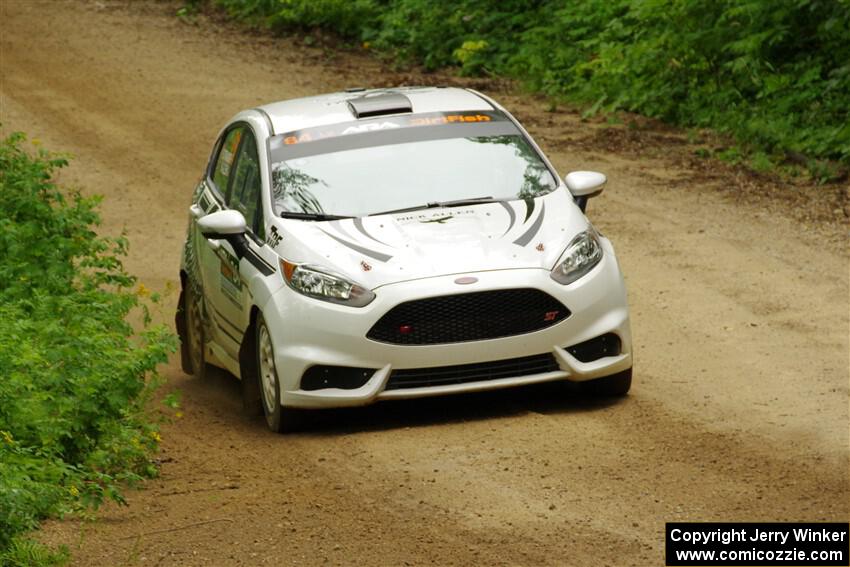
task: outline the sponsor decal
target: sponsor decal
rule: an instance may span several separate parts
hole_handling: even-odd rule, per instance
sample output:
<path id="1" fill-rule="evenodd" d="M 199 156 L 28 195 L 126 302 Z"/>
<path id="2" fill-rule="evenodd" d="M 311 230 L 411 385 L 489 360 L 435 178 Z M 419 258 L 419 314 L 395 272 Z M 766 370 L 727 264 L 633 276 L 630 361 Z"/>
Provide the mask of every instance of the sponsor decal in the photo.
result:
<path id="1" fill-rule="evenodd" d="M 410 214 L 412 213 L 404 213 L 394 219 L 400 223 L 411 223 L 415 222 L 426 223 L 434 223 L 443 224 L 447 220 L 457 217 L 475 216 L 478 213 L 473 209 L 468 209 L 452 208 L 452 213 L 448 215 L 431 212 Z"/>
<path id="2" fill-rule="evenodd" d="M 336 137 L 386 130 L 411 127 L 436 126 L 449 126 L 457 124 L 486 123 L 497 121 L 505 121 L 501 114 L 487 111 L 479 112 L 450 112 L 446 113 L 438 112 L 392 117 L 369 122 L 359 121 L 312 128 L 284 133 L 277 139 L 282 140 L 283 145 L 291 145 L 305 143 Z"/>
<path id="3" fill-rule="evenodd" d="M 448 114 L 446 115 L 430 117 L 425 116 L 421 117 L 413 117 L 410 121 L 411 126 L 440 125 L 445 124 L 467 122 L 465 123 L 476 122 L 489 122 L 493 120 L 490 116 L 482 114 Z"/>
<path id="4" fill-rule="evenodd" d="M 238 304 L 241 304 L 240 298 L 243 286 L 239 273 L 239 262 L 237 258 L 225 252 L 219 254 L 220 264 L 220 286 L 223 294 Z"/>
<path id="5" fill-rule="evenodd" d="M 270 229 L 269 233 L 267 237 L 267 241 L 272 248 L 276 247 L 280 242 L 282 238 L 276 226 L 272 225 Z"/>
<path id="6" fill-rule="evenodd" d="M 449 215 L 441 217 L 428 219 L 429 220 L 420 220 L 420 223 L 434 223 L 443 224 L 448 220 L 452 219 L 454 215 Z"/>
<path id="7" fill-rule="evenodd" d="M 341 135 L 353 134 L 397 128 L 401 127 L 400 125 L 392 122 L 381 122 L 379 123 L 370 123 L 353 126 L 348 127 L 341 132 Z"/>

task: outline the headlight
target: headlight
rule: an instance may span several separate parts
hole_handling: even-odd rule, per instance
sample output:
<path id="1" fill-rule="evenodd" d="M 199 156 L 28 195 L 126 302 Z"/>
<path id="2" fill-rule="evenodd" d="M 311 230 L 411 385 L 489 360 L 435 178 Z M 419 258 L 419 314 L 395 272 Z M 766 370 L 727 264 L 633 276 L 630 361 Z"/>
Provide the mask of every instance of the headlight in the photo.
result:
<path id="1" fill-rule="evenodd" d="M 280 263 L 285 280 L 292 289 L 304 295 L 329 302 L 356 307 L 362 307 L 370 303 L 376 295 L 371 291 L 326 268 L 303 264 L 303 265 L 294 264 L 281 259 Z"/>
<path id="2" fill-rule="evenodd" d="M 585 275 L 597 265 L 601 259 L 603 254 L 601 246 L 595 233 L 592 229 L 580 233 L 571 241 L 562 257 L 562 261 L 554 268 L 550 274 L 553 279 L 564 285 L 572 283 Z"/>

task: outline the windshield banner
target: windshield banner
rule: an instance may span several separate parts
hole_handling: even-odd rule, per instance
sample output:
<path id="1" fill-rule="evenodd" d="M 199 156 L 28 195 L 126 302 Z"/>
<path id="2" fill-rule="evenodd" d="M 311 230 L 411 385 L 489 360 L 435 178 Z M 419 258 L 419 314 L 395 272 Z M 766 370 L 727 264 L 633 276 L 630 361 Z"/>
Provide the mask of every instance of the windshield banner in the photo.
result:
<path id="1" fill-rule="evenodd" d="M 519 135 L 519 130 L 499 111 L 463 111 L 459 112 L 439 112 L 378 117 L 373 119 L 346 122 L 288 132 L 269 138 L 269 147 L 274 162 L 295 158 L 365 147 L 439 139 L 499 135 Z"/>

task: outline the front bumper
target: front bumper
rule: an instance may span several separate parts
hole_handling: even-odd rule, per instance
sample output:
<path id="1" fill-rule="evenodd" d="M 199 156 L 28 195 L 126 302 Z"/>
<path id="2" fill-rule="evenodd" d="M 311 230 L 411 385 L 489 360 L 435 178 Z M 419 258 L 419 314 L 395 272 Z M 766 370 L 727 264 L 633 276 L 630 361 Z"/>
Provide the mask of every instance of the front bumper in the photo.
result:
<path id="1" fill-rule="evenodd" d="M 487 390 L 562 379 L 584 381 L 616 373 L 632 367 L 632 349 L 625 286 L 612 250 L 608 248 L 601 262 L 588 275 L 567 286 L 556 283 L 543 269 L 524 269 L 475 272 L 478 283 L 461 287 L 454 283 L 459 274 L 416 280 L 383 286 L 375 290 L 376 299 L 364 308 L 346 307 L 305 297 L 285 286 L 274 294 L 263 309 L 274 343 L 276 365 L 281 386 L 281 399 L 284 406 L 315 408 L 366 405 L 379 400 L 408 398 Z M 436 345 L 400 345 L 378 342 L 365 338 L 370 329 L 383 314 L 398 304 L 413 299 L 468 292 L 514 288 L 537 288 L 555 297 L 570 309 L 571 315 L 559 323 L 535 332 L 495 339 Z M 524 357 L 551 352 L 557 362 L 558 370 L 535 374 L 456 384 L 397 389 L 386 389 L 393 369 L 413 369 L 452 366 Z M 355 389 L 328 388 L 308 391 L 300 389 L 301 376 L 313 364 L 377 369 L 364 385 Z M 606 333 L 615 333 L 621 340 L 620 354 L 582 363 L 565 349 Z"/>

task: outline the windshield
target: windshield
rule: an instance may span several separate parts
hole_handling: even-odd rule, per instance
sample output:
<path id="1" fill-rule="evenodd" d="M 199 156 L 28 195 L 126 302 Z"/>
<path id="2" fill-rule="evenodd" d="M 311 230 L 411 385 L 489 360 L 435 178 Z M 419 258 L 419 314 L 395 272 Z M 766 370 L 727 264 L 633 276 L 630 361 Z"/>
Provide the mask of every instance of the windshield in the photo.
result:
<path id="1" fill-rule="evenodd" d="M 298 213 L 339 216 L 361 216 L 399 209 L 414 208 L 430 203 L 489 198 L 500 200 L 531 198 L 548 193 L 557 187 L 557 183 L 536 152 L 513 125 L 502 122 L 499 134 L 456 137 L 441 137 L 467 133 L 487 133 L 464 126 L 451 126 L 451 131 L 438 129 L 438 139 L 408 140 L 427 130 L 435 137 L 433 128 L 417 130 L 399 137 L 399 132 L 362 133 L 347 140 L 367 146 L 339 150 L 342 145 L 333 140 L 334 145 L 314 144 L 315 149 L 337 150 L 308 156 L 311 144 L 302 144 L 290 159 L 272 161 L 273 198 L 277 214 Z M 273 151 L 272 157 L 286 157 L 286 151 Z M 382 145 L 368 145 L 371 140 Z"/>

